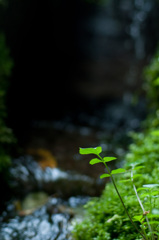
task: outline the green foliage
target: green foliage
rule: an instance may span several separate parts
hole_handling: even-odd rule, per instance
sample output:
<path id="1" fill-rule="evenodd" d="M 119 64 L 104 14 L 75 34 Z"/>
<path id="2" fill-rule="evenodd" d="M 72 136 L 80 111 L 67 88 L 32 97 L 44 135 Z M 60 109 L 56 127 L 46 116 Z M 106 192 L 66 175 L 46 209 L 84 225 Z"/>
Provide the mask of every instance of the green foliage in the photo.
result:
<path id="1" fill-rule="evenodd" d="M 86 210 L 86 214 L 85 218 L 82 223 L 76 225 L 74 229 L 74 233 L 75 239 L 79 240 L 104 239 L 113 239 L 111 240 L 120 239 L 132 239 L 134 240 L 141 239 L 132 226 L 126 215 L 117 195 L 111 183 L 108 183 L 101 197 L 93 199 L 85 206 Z M 140 189 L 143 185 L 147 184 L 151 184 L 158 183 L 159 161 L 159 130 L 153 128 L 148 130 L 144 133 L 135 133 L 132 135 L 133 143 L 129 146 L 129 150 L 125 158 L 126 158 L 124 168 L 134 167 L 134 180 L 136 187 Z M 119 175 L 116 176 L 116 180 L 119 191 L 127 208 L 131 216 L 138 216 L 142 215 L 142 211 L 140 205 L 135 197 L 133 189 L 131 184 L 127 184 L 127 180 L 130 181 L 130 173 L 129 171 L 124 174 L 124 179 Z M 146 210 L 150 210 L 149 201 L 144 200 L 144 205 Z M 144 189 L 140 191 L 140 196 L 143 201 L 143 193 Z M 156 207 L 159 203 L 158 198 L 155 198 Z M 139 166 L 139 164 L 143 164 L 145 166 Z M 126 182 L 122 182 L 121 180 L 125 180 Z"/>
<path id="2" fill-rule="evenodd" d="M 147 67 L 145 67 L 143 75 L 145 80 L 143 86 L 144 89 L 147 97 L 147 99 L 149 106 L 149 114 L 147 118 L 144 123 L 144 124 L 146 127 L 150 126 L 156 128 L 158 128 L 159 126 L 159 46 L 158 48 L 155 55 L 154 55 L 149 64 Z"/>
<path id="3" fill-rule="evenodd" d="M 139 234 L 137 234 L 135 230 L 132 226 L 126 215 L 124 210 L 114 189 L 111 182 L 110 184 L 107 184 L 106 188 L 101 197 L 93 199 L 85 205 L 86 211 L 86 215 L 82 223 L 76 225 L 74 229 L 74 233 L 75 239 L 80 240 L 84 240 L 99 239 L 103 240 L 130 239 L 130 240 L 139 239 Z M 126 206 L 129 210 L 130 214 L 137 215 L 142 213 L 135 198 L 128 198 L 127 194 L 125 194 L 128 190 L 131 195 L 133 195 L 132 187 L 125 185 L 125 187 L 121 183 L 118 187 L 120 193 L 123 197 L 126 204 Z M 133 204 L 134 207 L 130 209 Z"/>
<path id="4" fill-rule="evenodd" d="M 5 38 L 3 34 L 0 34 L 0 172 L 6 167 L 7 167 L 10 161 L 9 152 L 9 145 L 16 140 L 13 138 L 12 130 L 6 126 L 5 120 L 7 115 L 6 102 L 6 97 L 8 86 L 8 79 L 11 73 L 11 70 L 13 66 L 13 63 L 10 57 L 9 56 L 9 51 L 5 43 Z"/>
<path id="5" fill-rule="evenodd" d="M 79 153 L 84 155 L 87 154 L 94 154 L 98 156 L 102 151 L 102 149 L 99 145 L 99 147 L 93 148 L 81 148 L 79 149 Z"/>
<path id="6" fill-rule="evenodd" d="M 147 239 L 154 240 L 154 236 L 150 222 L 152 223 L 153 227 L 153 229 L 157 229 L 154 226 L 154 222 L 150 221 L 146 215 L 151 211 L 152 213 L 152 197 L 157 197 L 158 191 L 152 191 L 154 192 L 149 191 L 146 195 L 144 193 L 144 199 L 145 197 L 151 200 L 149 202 L 150 207 L 150 211 L 146 212 L 143 205 L 141 201 L 135 185 L 134 183 L 134 179 L 139 177 L 143 175 L 139 174 L 135 174 L 134 176 L 134 172 L 138 169 L 142 169 L 144 167 L 140 166 L 137 166 L 142 163 L 140 162 L 133 162 L 132 164 L 128 164 L 131 166 L 131 170 L 128 171 L 132 174 L 130 174 L 130 180 L 140 206 L 143 212 L 143 217 L 142 215 L 138 216 L 133 216 L 133 219 L 130 215 L 125 205 L 121 195 L 119 191 L 113 176 L 115 174 L 125 173 L 126 171 L 125 169 L 119 168 L 115 170 L 110 171 L 108 165 L 106 164 L 115 158 L 111 157 L 105 157 L 103 158 L 98 154 L 102 152 L 102 149 L 99 147 L 95 148 L 91 148 L 81 149 L 81 147 L 79 153 L 84 154 L 93 154 L 97 155 L 98 158 L 92 159 L 90 162 L 91 165 L 95 164 L 100 163 L 102 162 L 105 166 L 108 173 L 107 174 L 103 174 L 99 177 L 101 178 L 110 177 L 112 181 L 113 186 L 125 211 L 127 215 L 127 216 L 135 230 L 144 238 L 142 239 L 149 240 Z M 158 184 L 149 184 L 145 189 L 145 184 L 142 189 L 143 190 L 151 188 L 158 186 Z M 133 220 L 140 222 L 141 226 L 141 230 L 137 227 Z M 146 219 L 146 222 L 142 221 Z M 145 223 L 147 224 L 145 227 Z M 155 223 L 156 225 L 156 220 Z"/>
<path id="7" fill-rule="evenodd" d="M 75 239 L 79 240 L 104 239 L 110 239 L 114 240 L 119 239 L 130 239 L 134 240 L 141 239 L 140 235 L 137 233 L 127 217 L 116 193 L 113 187 L 112 183 L 108 183 L 101 197 L 93 199 L 85 206 L 86 210 L 86 214 L 85 218 L 81 223 L 76 225 L 73 232 Z M 141 189 L 142 185 L 151 184 L 158 183 L 159 161 L 159 145 L 158 130 L 151 129 L 145 133 L 134 133 L 133 138 L 134 142 L 130 145 L 128 154 L 126 155 L 126 159 L 125 163 L 124 168 L 134 167 L 134 182 L 137 189 L 139 188 L 140 192 L 139 195 L 143 201 L 145 209 L 148 210 L 150 209 L 150 205 L 148 199 L 146 202 L 146 196 L 143 195 L 144 188 L 148 186 L 144 186 L 142 190 Z M 120 174 L 116 176 L 116 181 L 118 189 L 129 212 L 131 216 L 140 216 L 143 212 L 136 197 L 135 196 L 133 188 L 130 182 L 130 173 L 131 172 L 127 171 L 122 178 Z M 159 199 L 154 197 L 156 207 L 159 203 Z M 138 166 L 142 163 L 145 166 Z M 129 183 L 126 183 L 128 179 Z M 158 194 L 155 192 L 155 196 Z M 125 182 L 120 180 L 125 180 Z M 153 206 L 154 209 L 154 203 Z"/>

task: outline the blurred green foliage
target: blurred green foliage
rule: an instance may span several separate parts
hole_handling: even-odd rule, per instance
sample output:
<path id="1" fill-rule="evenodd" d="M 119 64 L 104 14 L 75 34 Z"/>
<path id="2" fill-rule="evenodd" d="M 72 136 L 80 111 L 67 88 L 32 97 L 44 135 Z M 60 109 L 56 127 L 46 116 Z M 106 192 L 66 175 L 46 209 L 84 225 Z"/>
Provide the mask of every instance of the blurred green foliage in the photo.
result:
<path id="1" fill-rule="evenodd" d="M 6 125 L 5 121 L 7 116 L 6 101 L 6 97 L 9 83 L 8 79 L 11 74 L 11 71 L 13 66 L 13 62 L 9 55 L 9 50 L 6 45 L 5 40 L 5 36 L 1 32 L 0 37 L 0 173 L 10 162 L 10 158 L 9 154 L 10 144 L 14 142 L 15 142 L 15 138 L 13 136 L 12 130 L 6 126 Z"/>
<path id="2" fill-rule="evenodd" d="M 154 128 L 158 128 L 159 126 L 159 47 L 158 47 L 156 52 L 152 59 L 151 60 L 148 66 L 146 67 L 145 68 L 143 73 L 145 81 L 144 80 L 143 87 L 144 91 L 145 91 L 149 109 L 149 114 L 143 124 L 143 126 L 147 127 L 150 126 Z"/>
<path id="3" fill-rule="evenodd" d="M 144 87 L 149 105 L 149 109 L 150 111 L 143 125 L 143 131 L 139 133 L 131 133 L 132 142 L 129 146 L 129 150 L 125 157 L 125 163 L 123 167 L 127 167 L 131 163 L 138 161 L 143 161 L 144 169 L 137 170 L 137 173 L 142 175 L 135 179 L 135 184 L 137 188 L 141 187 L 145 184 L 154 184 L 159 182 L 158 172 L 159 174 L 159 49 L 148 66 L 144 69 L 144 79 L 145 77 Z M 124 211 L 124 210 L 112 185 L 112 183 L 108 183 L 105 188 L 101 197 L 92 199 L 85 206 L 86 212 L 84 220 L 79 223 L 77 222 L 74 227 L 73 234 L 76 240 L 123 240 L 127 239 L 132 240 L 137 240 L 142 239 L 132 226 Z M 120 193 L 124 201 L 131 216 L 140 215 L 142 212 L 138 202 L 134 194 L 132 185 L 128 183 L 121 183 L 120 180 L 129 178 L 129 173 L 120 176 L 116 176 L 116 181 Z M 147 203 L 143 201 L 145 209 L 149 211 Z M 157 198 L 156 206 L 159 206 L 159 201 Z"/>

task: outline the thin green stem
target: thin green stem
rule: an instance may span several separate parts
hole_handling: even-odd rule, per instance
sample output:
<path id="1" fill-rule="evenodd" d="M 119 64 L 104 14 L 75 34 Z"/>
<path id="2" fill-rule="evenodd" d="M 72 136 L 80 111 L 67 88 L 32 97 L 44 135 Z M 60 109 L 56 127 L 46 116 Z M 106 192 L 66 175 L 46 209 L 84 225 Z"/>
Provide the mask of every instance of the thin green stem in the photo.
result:
<path id="1" fill-rule="evenodd" d="M 152 212 L 152 201 L 151 190 L 150 192 L 150 196 L 149 194 L 150 202 L 150 212 Z"/>
<path id="2" fill-rule="evenodd" d="M 141 208 L 143 212 L 144 215 L 145 211 L 145 210 L 143 205 L 141 201 L 137 192 L 136 186 L 134 185 L 133 176 L 133 169 L 132 167 L 131 174 L 131 179 L 133 183 L 134 192 L 135 192 L 137 199 Z M 146 215 L 145 218 L 148 225 L 148 227 L 153 239 L 154 239 L 154 235 L 153 235 L 151 226 L 147 217 Z"/>
<path id="3" fill-rule="evenodd" d="M 144 227 L 145 226 L 141 224 L 141 228 L 145 236 L 146 240 L 150 240 L 149 239 L 146 234 L 146 232 Z"/>
<path id="4" fill-rule="evenodd" d="M 152 214 L 152 202 L 151 189 L 150 191 L 150 196 L 149 194 L 150 198 L 150 211 Z M 152 236 L 154 240 L 154 234 L 152 233 Z M 152 231 L 153 233 L 153 228 L 152 226 Z"/>
<path id="5" fill-rule="evenodd" d="M 111 179 L 117 193 L 124 208 L 126 213 L 130 220 L 132 224 L 139 233 L 144 239 L 146 239 L 144 235 L 143 235 L 137 227 L 136 224 L 135 225 L 131 217 L 128 212 L 124 203 L 118 190 L 114 180 L 113 176 L 111 176 Z"/>
<path id="6" fill-rule="evenodd" d="M 132 224 L 137 231 L 143 238 L 144 239 L 146 240 L 145 235 L 144 237 L 143 233 L 141 233 L 139 229 L 138 229 L 136 225 L 133 221 L 127 210 L 125 205 L 119 192 L 114 179 L 106 163 L 105 163 L 100 155 L 97 156 L 103 161 L 103 163 L 105 166 L 108 172 L 108 174 L 109 174 L 115 189 L 120 200 L 129 219 Z"/>

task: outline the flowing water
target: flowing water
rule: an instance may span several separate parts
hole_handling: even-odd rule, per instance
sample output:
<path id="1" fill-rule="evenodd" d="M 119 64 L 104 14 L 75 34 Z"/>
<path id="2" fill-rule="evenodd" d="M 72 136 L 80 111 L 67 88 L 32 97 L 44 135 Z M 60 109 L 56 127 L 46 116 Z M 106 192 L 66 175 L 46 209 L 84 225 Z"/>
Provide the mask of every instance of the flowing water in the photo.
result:
<path id="1" fill-rule="evenodd" d="M 84 212 L 83 205 L 92 197 L 99 196 L 104 188 L 106 182 L 99 179 L 99 175 L 104 170 L 102 165 L 89 167 L 89 162 L 90 158 L 79 155 L 78 150 L 79 147 L 84 147 L 101 145 L 105 154 L 112 154 L 118 157 L 118 162 L 109 166 L 113 168 L 121 163 L 127 147 L 127 145 L 130 140 L 127 134 L 130 130 L 139 130 L 141 121 L 145 115 L 145 104 L 142 99 L 135 107 L 124 100 L 120 102 L 116 101 L 109 104 L 102 104 L 99 109 L 92 112 L 84 111 L 75 116 L 66 116 L 63 120 L 55 121 L 34 121 L 32 128 L 29 134 L 29 138 L 25 145 L 25 155 L 12 160 L 12 165 L 10 169 L 9 185 L 12 192 L 12 196 L 9 201 L 5 203 L 5 208 L 0 217 L 0 240 L 26 240 L 30 239 L 39 240 L 72 240 L 70 232 L 73 227 L 74 221 L 81 221 Z"/>

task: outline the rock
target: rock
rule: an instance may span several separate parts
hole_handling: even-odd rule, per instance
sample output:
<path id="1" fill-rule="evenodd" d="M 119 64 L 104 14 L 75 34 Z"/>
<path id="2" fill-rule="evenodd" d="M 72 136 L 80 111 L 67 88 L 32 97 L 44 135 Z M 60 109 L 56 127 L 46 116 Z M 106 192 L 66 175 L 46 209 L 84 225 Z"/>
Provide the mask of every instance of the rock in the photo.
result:
<path id="1" fill-rule="evenodd" d="M 47 200 L 48 202 L 48 195 L 44 192 L 35 192 L 33 193 L 29 193 L 23 200 L 21 204 L 22 208 L 22 210 L 35 209 L 45 204 L 46 202 Z"/>
<path id="2" fill-rule="evenodd" d="M 48 201 L 49 197 L 45 192 L 32 192 L 34 193 L 29 193 L 22 201 L 18 200 L 14 202 L 15 206 L 16 209 L 19 216 L 22 216 L 29 215 L 42 206 Z"/>

